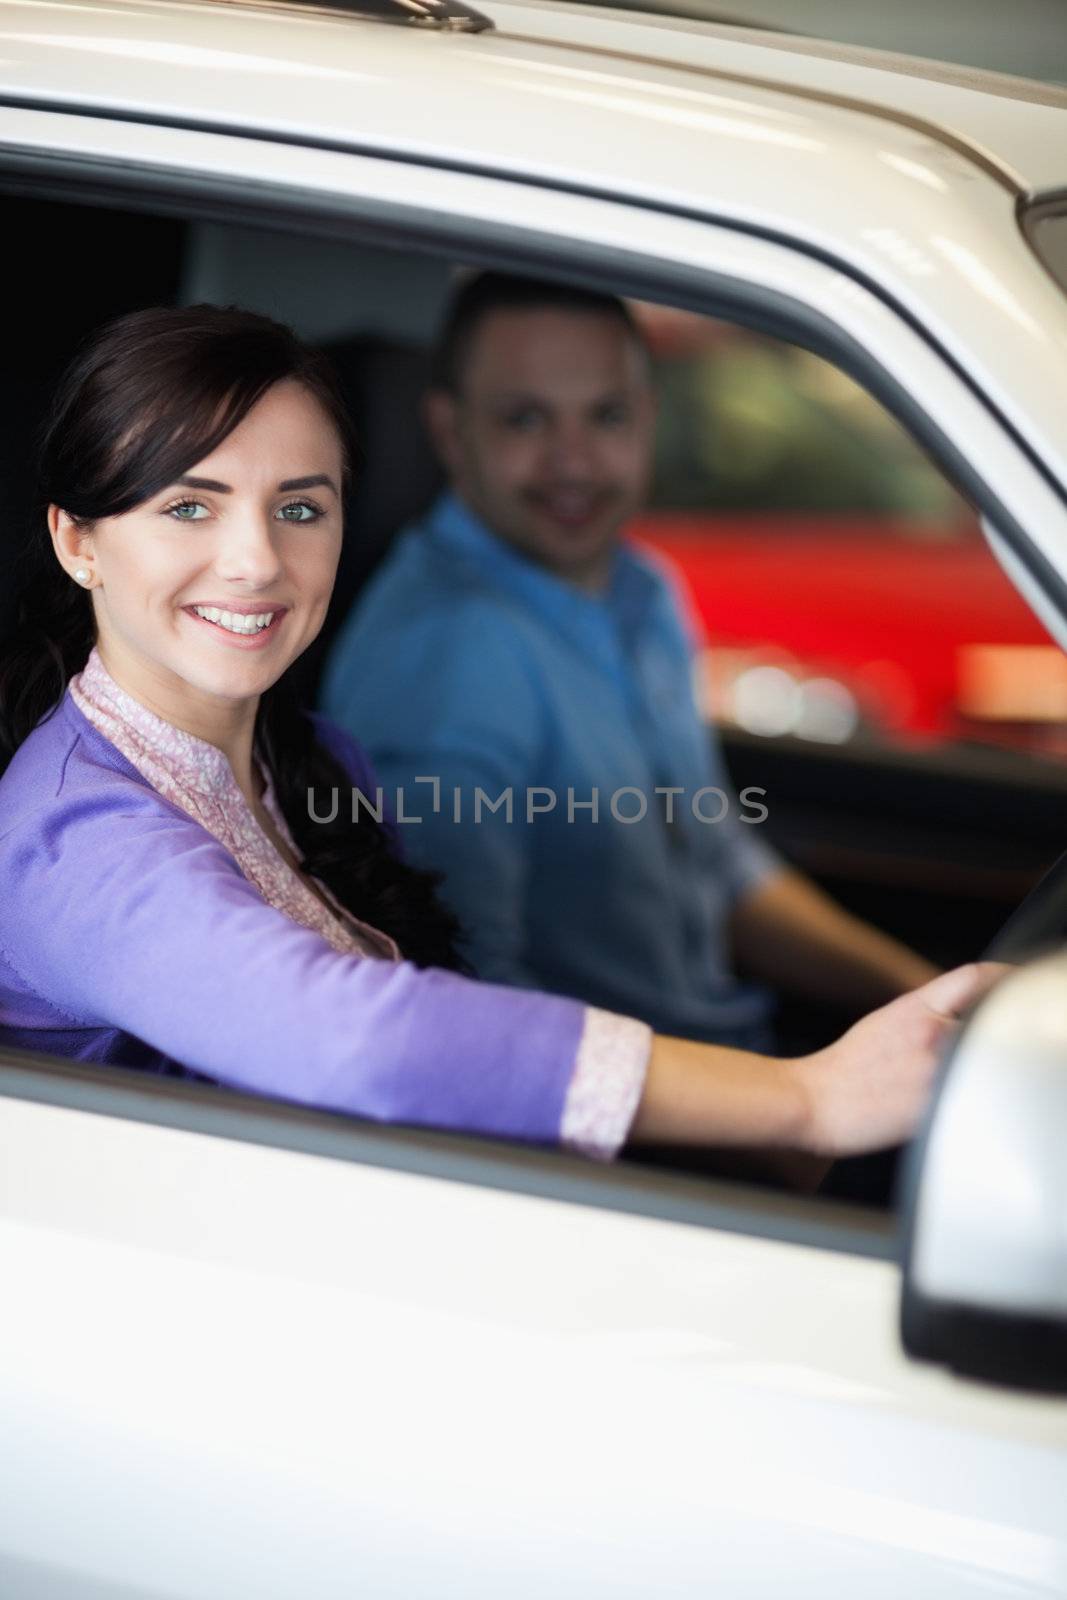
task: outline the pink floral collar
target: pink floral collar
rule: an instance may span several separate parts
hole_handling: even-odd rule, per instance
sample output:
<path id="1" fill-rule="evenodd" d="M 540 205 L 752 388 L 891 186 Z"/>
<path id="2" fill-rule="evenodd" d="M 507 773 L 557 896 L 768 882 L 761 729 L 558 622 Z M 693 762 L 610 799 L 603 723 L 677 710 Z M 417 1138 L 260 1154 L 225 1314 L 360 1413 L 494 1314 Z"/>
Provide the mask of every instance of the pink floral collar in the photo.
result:
<path id="1" fill-rule="evenodd" d="M 400 950 L 390 937 L 354 918 L 319 880 L 314 880 L 336 910 L 331 914 L 301 876 L 290 867 L 260 825 L 242 793 L 225 754 L 210 742 L 180 729 L 148 709 L 115 682 L 94 645 L 84 669 L 70 680 L 69 691 L 79 710 L 115 745 L 164 798 L 183 809 L 222 844 L 267 902 L 320 935 L 338 952 L 400 960 Z M 264 784 L 262 803 L 287 847 L 297 859 L 301 858 L 275 796 L 269 772 L 257 762 Z"/>

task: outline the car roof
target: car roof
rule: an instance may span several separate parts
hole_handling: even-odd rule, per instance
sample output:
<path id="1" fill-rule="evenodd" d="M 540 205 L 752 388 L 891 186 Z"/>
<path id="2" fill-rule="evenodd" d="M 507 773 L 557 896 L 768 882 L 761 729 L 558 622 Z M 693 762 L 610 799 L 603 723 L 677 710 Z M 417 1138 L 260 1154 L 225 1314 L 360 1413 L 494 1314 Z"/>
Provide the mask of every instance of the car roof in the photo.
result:
<path id="1" fill-rule="evenodd" d="M 853 143 L 937 144 L 992 173 L 1020 194 L 1067 186 L 1067 88 L 749 28 L 543 0 L 486 0 L 477 7 L 494 24 L 491 31 L 466 35 L 380 25 L 331 6 L 244 0 L 0 0 L 0 92 L 26 90 L 69 103 L 157 106 L 165 120 L 169 95 L 156 84 L 179 69 L 185 112 L 228 123 L 274 124 L 347 142 L 361 132 L 390 139 L 389 100 L 398 138 L 446 156 L 460 153 L 468 117 L 481 115 L 477 137 L 486 153 L 485 114 L 501 110 L 490 141 L 497 160 L 528 167 L 540 148 L 551 163 L 556 140 L 546 137 L 548 122 L 635 132 L 653 158 L 657 141 L 644 138 L 656 123 L 737 136 L 741 119 L 749 124 L 748 144 L 767 143 L 796 165 L 813 142 L 849 134 Z M 573 142 L 570 168 L 580 167 L 584 139 Z"/>
<path id="2" fill-rule="evenodd" d="M 1025 190 L 1053 188 L 1067 184 L 1067 88 L 1006 74 L 744 24 L 666 16 L 660 12 L 610 11 L 598 6 L 500 1 L 481 7 L 502 27 L 515 28 L 522 13 L 522 32 L 572 47 L 608 48 L 602 32 L 605 14 L 611 17 L 627 50 L 647 61 L 671 62 L 725 81 L 784 92 L 818 104 L 844 106 L 900 124 L 918 123 L 979 159 L 995 162 Z"/>

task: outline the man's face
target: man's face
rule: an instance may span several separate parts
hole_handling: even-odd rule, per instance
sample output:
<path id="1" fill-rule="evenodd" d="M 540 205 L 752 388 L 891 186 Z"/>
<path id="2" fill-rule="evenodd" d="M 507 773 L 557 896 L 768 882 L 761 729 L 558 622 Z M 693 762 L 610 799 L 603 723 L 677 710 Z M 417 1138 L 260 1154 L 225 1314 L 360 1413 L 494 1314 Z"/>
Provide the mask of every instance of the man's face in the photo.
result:
<path id="1" fill-rule="evenodd" d="M 496 535 L 564 579 L 594 589 L 604 581 L 618 534 L 644 498 L 650 469 L 654 411 L 645 354 L 620 319 L 608 313 L 546 309 L 491 311 L 475 330 L 456 396 L 435 392 L 427 400 L 427 414 L 433 436 L 456 492 Z"/>

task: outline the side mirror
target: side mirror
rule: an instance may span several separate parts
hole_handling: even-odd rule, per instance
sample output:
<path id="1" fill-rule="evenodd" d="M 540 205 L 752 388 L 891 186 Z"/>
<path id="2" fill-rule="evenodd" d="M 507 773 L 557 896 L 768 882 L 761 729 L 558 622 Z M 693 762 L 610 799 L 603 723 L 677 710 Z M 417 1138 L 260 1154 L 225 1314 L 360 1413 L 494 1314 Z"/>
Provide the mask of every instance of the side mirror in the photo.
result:
<path id="1" fill-rule="evenodd" d="M 949 1054 L 923 1129 L 912 1150 L 903 1188 L 904 1255 L 901 1330 L 905 1349 L 913 1357 L 943 1363 L 962 1374 L 1043 1391 L 1067 1391 L 1067 953 L 1061 952 L 1010 972 L 972 1012 Z"/>

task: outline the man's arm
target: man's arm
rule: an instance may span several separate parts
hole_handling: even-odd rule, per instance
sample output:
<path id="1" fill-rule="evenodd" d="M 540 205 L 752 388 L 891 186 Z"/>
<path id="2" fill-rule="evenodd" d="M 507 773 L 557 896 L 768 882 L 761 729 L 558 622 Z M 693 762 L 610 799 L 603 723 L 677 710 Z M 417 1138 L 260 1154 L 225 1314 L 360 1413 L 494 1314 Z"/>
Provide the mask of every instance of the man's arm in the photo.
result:
<path id="1" fill-rule="evenodd" d="M 737 820 L 733 810 L 716 832 L 720 853 L 712 868 L 731 899 L 729 926 L 734 964 L 775 987 L 861 1011 L 878 1007 L 930 981 L 941 969 L 896 940 L 848 912 L 782 858 L 774 848 L 759 837 L 756 824 Z M 706 727 L 709 782 L 732 794 L 716 729 Z M 691 653 L 698 643 L 682 620 L 687 608 L 675 599 L 678 627 Z"/>
<path id="2" fill-rule="evenodd" d="M 801 873 L 784 866 L 754 883 L 734 903 L 730 923 L 735 961 L 752 974 L 779 987 L 858 1010 L 870 1010 L 930 981 L 940 969 L 905 945 L 848 912 Z"/>

